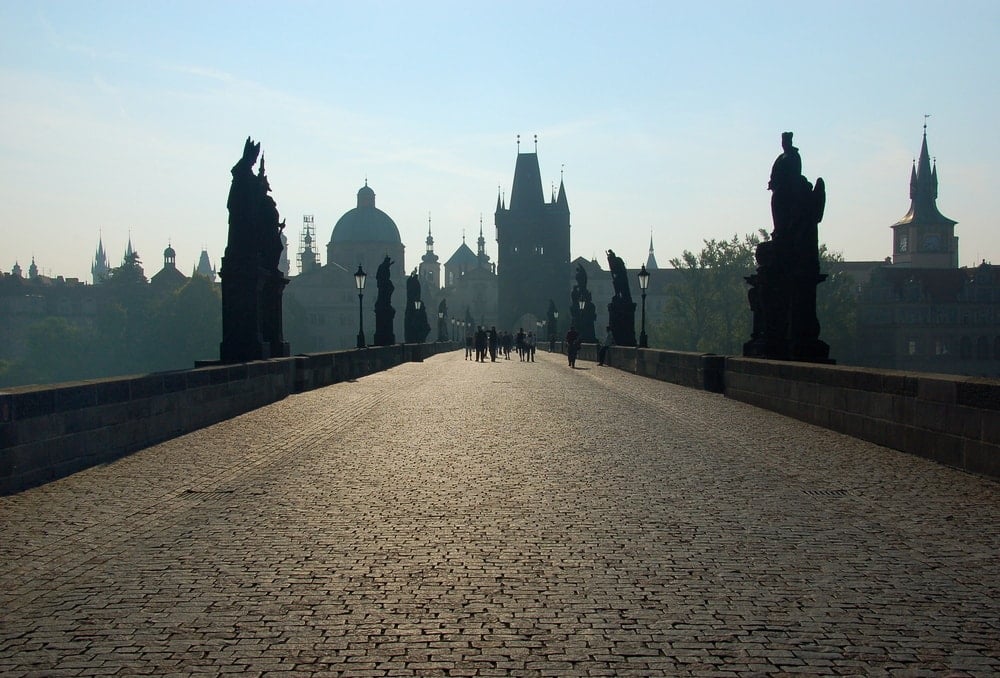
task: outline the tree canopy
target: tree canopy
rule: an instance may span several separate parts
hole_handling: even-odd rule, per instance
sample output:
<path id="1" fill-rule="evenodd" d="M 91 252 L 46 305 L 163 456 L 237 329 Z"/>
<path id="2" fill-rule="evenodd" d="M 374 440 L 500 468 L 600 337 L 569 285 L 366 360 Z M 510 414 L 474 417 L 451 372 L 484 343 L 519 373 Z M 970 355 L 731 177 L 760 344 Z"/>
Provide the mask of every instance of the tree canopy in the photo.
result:
<path id="1" fill-rule="evenodd" d="M 669 286 L 663 317 L 652 323 L 649 333 L 650 345 L 675 350 L 704 352 L 722 355 L 741 355 L 743 343 L 749 340 L 751 329 L 751 314 L 747 297 L 748 286 L 744 278 L 756 271 L 755 252 L 757 244 L 769 239 L 768 233 L 762 229 L 741 237 L 735 234 L 728 240 L 705 240 L 703 249 L 696 253 L 685 250 L 680 257 L 672 258 L 669 263 L 679 272 L 679 281 Z M 820 247 L 820 261 L 823 272 L 833 274 L 817 287 L 817 313 L 821 326 L 821 338 L 831 346 L 831 357 L 841 362 L 850 362 L 855 354 L 856 285 L 848 275 L 836 269 L 843 259 L 839 254 L 830 254 L 825 245 Z"/>

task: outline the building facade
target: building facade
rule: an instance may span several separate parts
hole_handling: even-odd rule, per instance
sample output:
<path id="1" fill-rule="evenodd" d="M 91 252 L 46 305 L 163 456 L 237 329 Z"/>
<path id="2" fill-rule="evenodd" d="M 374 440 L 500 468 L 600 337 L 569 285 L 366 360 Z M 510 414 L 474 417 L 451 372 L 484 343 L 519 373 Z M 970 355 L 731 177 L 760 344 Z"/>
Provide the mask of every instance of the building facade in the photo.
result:
<path id="1" fill-rule="evenodd" d="M 393 321 L 394 333 L 400 340 L 403 336 L 406 270 L 403 245 L 395 221 L 375 206 L 375 192 L 366 183 L 357 193 L 357 206 L 344 214 L 334 225 L 326 250 L 326 264 L 305 266 L 299 275 L 292 278 L 285 291 L 283 307 L 286 337 L 293 353 L 318 352 L 356 347 L 361 322 L 368 344 L 372 343 L 375 326 L 374 306 L 377 295 L 375 276 L 378 268 L 387 255 L 391 260 L 390 279 L 395 287 L 391 301 L 396 311 Z M 367 275 L 366 286 L 360 301 L 354 275 L 360 265 Z"/>
<path id="2" fill-rule="evenodd" d="M 858 363 L 866 366 L 976 376 L 1000 377 L 1000 269 L 985 262 L 972 268 L 958 266 L 958 238 L 955 234 L 956 221 L 942 215 L 937 206 L 938 178 L 936 163 L 931 163 L 925 126 L 919 157 L 910 172 L 910 207 L 904 217 L 891 226 L 893 253 L 891 261 L 872 269 L 867 284 L 862 284 L 858 310 Z"/>
<path id="3" fill-rule="evenodd" d="M 545 202 L 537 153 L 519 153 L 517 157 L 509 205 L 505 205 L 502 196 L 498 196 L 495 217 L 497 246 L 498 327 L 510 328 L 533 325 L 536 321 L 545 319 L 550 300 L 558 305 L 570 295 L 572 275 L 570 267 L 570 212 L 565 188 L 562 179 L 557 193 L 550 202 Z"/>

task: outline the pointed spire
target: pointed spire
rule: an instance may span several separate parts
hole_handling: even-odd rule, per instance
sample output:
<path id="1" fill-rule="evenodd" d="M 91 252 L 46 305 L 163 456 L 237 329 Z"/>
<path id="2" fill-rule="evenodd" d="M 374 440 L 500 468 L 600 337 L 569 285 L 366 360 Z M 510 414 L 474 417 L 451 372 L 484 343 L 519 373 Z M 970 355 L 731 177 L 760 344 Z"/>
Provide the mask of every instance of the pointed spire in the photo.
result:
<path id="1" fill-rule="evenodd" d="M 949 228 L 958 223 L 941 214 L 936 205 L 938 191 L 936 165 L 936 159 L 932 167 L 928 148 L 926 122 L 926 115 L 921 143 L 920 154 L 911 167 L 910 184 L 910 193 L 911 205 L 907 214 L 893 226 L 900 226 L 911 224 L 942 226 Z"/>
<path id="2" fill-rule="evenodd" d="M 650 240 L 647 261 L 645 265 L 647 270 L 658 270 L 658 265 L 655 258 L 654 251 L 652 235 L 652 229 L 650 229 Z"/>
<path id="3" fill-rule="evenodd" d="M 503 207 L 501 187 L 498 185 L 497 203 L 495 212 L 498 213 L 504 209 Z"/>
<path id="4" fill-rule="evenodd" d="M 429 210 L 428 215 L 428 234 L 425 242 L 426 246 L 426 255 L 433 255 L 433 250 L 434 240 L 432 236 L 431 229 L 431 213 Z"/>

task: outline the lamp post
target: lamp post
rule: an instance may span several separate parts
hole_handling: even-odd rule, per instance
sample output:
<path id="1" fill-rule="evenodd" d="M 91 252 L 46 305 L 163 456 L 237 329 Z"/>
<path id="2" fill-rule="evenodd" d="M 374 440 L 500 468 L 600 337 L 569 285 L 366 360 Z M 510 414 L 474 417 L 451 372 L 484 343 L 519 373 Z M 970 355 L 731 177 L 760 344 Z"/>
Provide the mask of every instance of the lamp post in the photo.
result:
<path id="1" fill-rule="evenodd" d="M 444 315 L 444 311 L 439 311 L 438 314 L 439 323 L 438 324 L 438 341 L 441 342 L 446 341 L 446 336 L 443 335 L 442 331 L 442 327 Z"/>
<path id="2" fill-rule="evenodd" d="M 365 285 L 367 275 L 360 264 L 358 270 L 354 275 L 359 298 L 359 331 L 357 339 L 357 348 L 364 348 L 366 344 L 363 327 L 363 292 Z"/>
<path id="3" fill-rule="evenodd" d="M 645 265 L 643 264 L 638 275 L 639 284 L 641 291 L 641 329 L 639 341 L 639 347 L 644 348 L 648 348 L 648 340 L 646 332 L 646 313 L 645 308 L 647 289 L 649 282 L 650 274 L 646 269 Z"/>
<path id="4" fill-rule="evenodd" d="M 554 309 L 553 314 L 553 325 L 550 329 L 550 352 L 554 352 L 555 348 L 555 343 L 558 338 L 558 322 L 559 312 Z"/>

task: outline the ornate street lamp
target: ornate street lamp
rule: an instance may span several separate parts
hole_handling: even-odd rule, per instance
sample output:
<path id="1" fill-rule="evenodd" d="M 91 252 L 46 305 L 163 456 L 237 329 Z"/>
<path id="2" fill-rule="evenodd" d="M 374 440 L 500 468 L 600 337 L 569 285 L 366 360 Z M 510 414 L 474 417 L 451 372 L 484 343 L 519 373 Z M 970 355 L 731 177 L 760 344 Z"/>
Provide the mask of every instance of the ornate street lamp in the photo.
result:
<path id="1" fill-rule="evenodd" d="M 354 275 L 359 298 L 359 331 L 357 339 L 357 348 L 364 348 L 366 344 L 363 327 L 363 291 L 365 286 L 367 275 L 360 264 L 358 270 Z"/>
<path id="2" fill-rule="evenodd" d="M 439 323 L 438 324 L 438 341 L 443 342 L 447 340 L 446 331 L 443 326 L 444 311 L 439 311 L 438 314 Z"/>
<path id="3" fill-rule="evenodd" d="M 645 309 L 647 289 L 649 282 L 650 274 L 646 269 L 645 265 L 643 264 L 638 275 L 639 284 L 641 291 L 641 298 L 642 302 L 641 309 L 641 329 L 639 341 L 639 347 L 644 348 L 648 348 L 648 340 L 646 332 L 646 313 Z"/>

